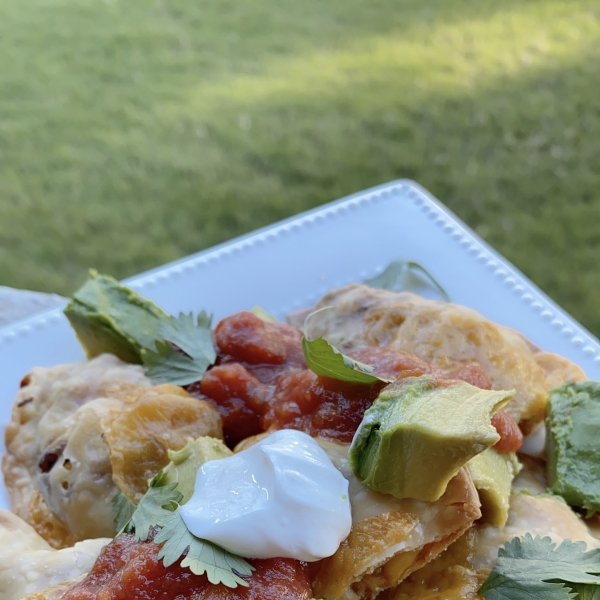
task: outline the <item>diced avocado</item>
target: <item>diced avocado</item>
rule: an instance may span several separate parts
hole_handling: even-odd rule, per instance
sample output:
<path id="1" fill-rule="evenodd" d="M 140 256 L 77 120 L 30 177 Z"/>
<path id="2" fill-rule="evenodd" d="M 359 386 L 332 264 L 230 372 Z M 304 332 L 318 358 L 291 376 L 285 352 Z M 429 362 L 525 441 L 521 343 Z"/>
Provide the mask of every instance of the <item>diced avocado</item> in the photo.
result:
<path id="1" fill-rule="evenodd" d="M 168 322 L 170 316 L 151 301 L 144 298 L 131 289 L 124 286 L 111 277 L 99 274 L 91 269 L 88 281 L 76 292 L 64 311 L 88 357 L 92 358 L 106 352 L 114 354 L 126 362 L 142 363 L 141 354 L 143 348 L 153 347 L 154 341 L 161 338 L 160 331 L 163 322 Z"/>
<path id="2" fill-rule="evenodd" d="M 521 466 L 514 452 L 501 454 L 493 448 L 489 448 L 471 459 L 467 464 L 469 470 L 476 488 L 478 489 L 481 502 L 482 522 L 491 524 L 498 527 L 504 527 L 508 518 L 509 502 L 511 491 L 511 483 L 520 470 Z"/>
<path id="3" fill-rule="evenodd" d="M 548 454 L 547 466 L 550 491 L 563 497 L 569 505 L 586 509 L 588 518 L 600 509 L 600 382 L 586 381 L 575 383 L 569 383 L 551 390 L 549 394 L 546 423 L 548 430 L 547 440 Z"/>
<path id="4" fill-rule="evenodd" d="M 430 376 L 401 379 L 383 389 L 376 401 L 366 412 L 350 448 L 350 463 L 357 477 L 372 489 L 401 498 L 414 498 L 427 501 L 435 501 L 443 494 L 451 478 L 474 456 L 495 444 L 501 438 L 491 423 L 491 416 L 514 396 L 514 391 L 495 391 L 483 390 L 461 381 L 441 382 Z"/>
<path id="5" fill-rule="evenodd" d="M 194 440 L 190 438 L 184 448 L 178 451 L 168 451 L 168 455 L 171 461 L 162 472 L 161 485 L 172 483 L 177 483 L 177 490 L 183 494 L 183 498 L 180 504 L 187 502 L 192 496 L 198 470 L 206 462 L 231 456 L 233 453 L 221 440 L 207 436 L 203 436 Z"/>

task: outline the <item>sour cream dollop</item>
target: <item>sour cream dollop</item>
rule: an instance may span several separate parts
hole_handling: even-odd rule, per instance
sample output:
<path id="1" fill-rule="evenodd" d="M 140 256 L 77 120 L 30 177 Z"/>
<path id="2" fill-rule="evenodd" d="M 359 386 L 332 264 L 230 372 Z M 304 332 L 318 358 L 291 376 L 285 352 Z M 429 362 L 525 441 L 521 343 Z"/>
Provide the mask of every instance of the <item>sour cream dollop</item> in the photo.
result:
<path id="1" fill-rule="evenodd" d="M 193 496 L 179 511 L 189 531 L 198 537 L 210 541 L 235 554 L 249 558 L 265 558 L 284 557 L 313 562 L 334 554 L 342 541 L 348 536 L 352 523 L 347 481 L 333 465 L 328 456 L 310 436 L 296 430 L 281 430 L 270 435 L 250 448 L 230 457 L 205 463 L 198 471 Z"/>

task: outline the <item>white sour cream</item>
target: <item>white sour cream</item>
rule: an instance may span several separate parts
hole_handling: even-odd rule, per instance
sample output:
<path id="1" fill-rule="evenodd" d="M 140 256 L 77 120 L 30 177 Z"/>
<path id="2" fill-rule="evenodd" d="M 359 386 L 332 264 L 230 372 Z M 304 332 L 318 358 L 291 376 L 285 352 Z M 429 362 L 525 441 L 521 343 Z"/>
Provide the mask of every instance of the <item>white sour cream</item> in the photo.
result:
<path id="1" fill-rule="evenodd" d="M 328 456 L 310 436 L 296 430 L 282 430 L 274 433 L 248 449 L 230 457 L 205 463 L 198 472 L 193 497 L 179 510 L 188 529 L 196 536 L 209 541 L 235 554 L 249 558 L 287 557 L 312 562 L 334 554 L 342 541 L 348 536 L 352 523 L 347 481 L 333 465 Z"/>

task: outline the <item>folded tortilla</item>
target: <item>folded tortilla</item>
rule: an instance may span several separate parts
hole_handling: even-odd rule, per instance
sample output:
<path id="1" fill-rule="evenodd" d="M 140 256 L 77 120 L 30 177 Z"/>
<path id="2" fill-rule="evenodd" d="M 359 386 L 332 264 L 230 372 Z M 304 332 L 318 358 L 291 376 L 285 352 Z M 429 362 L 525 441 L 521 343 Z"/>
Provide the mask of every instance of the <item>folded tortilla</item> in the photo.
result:
<path id="1" fill-rule="evenodd" d="M 351 533 L 334 555 L 321 561 L 312 583 L 315 597 L 327 600 L 372 600 L 383 590 L 395 586 L 412 572 L 420 568 L 434 558 L 460 536 L 481 516 L 479 498 L 467 469 L 463 468 L 450 482 L 444 495 L 437 502 L 425 502 L 412 499 L 399 500 L 390 495 L 372 491 L 357 479 L 348 464 L 348 445 L 318 440 L 320 444 L 348 480 L 353 522 Z"/>
<path id="2" fill-rule="evenodd" d="M 476 548 L 477 531 L 476 527 L 472 527 L 454 543 L 434 560 L 409 576 L 398 587 L 387 590 L 381 594 L 378 600 L 485 600 L 477 593 L 491 570 L 482 568 L 476 569 L 473 564 L 472 558 Z"/>

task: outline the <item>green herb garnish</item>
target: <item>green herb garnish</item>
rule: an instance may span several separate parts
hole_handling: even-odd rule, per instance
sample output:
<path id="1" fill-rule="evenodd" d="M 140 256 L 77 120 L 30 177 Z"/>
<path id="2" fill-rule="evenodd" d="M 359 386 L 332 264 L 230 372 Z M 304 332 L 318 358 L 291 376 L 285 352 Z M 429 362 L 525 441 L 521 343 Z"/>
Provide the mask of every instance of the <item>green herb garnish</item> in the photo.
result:
<path id="1" fill-rule="evenodd" d="M 180 566 L 189 568 L 192 572 L 198 575 L 206 574 L 212 584 L 222 583 L 228 587 L 234 588 L 238 585 L 247 587 L 249 583 L 237 574 L 250 576 L 254 568 L 242 558 L 228 552 L 210 542 L 197 538 L 187 528 L 177 509 L 163 522 L 163 526 L 154 538 L 154 542 L 158 544 L 164 543 L 158 555 L 158 559 L 162 559 L 165 568 L 176 562 L 185 554 Z"/>
<path id="2" fill-rule="evenodd" d="M 431 288 L 440 295 L 447 301 L 451 301 L 446 291 L 424 267 L 415 262 L 399 259 L 390 263 L 386 269 L 376 276 L 364 282 L 368 286 L 376 288 L 380 288 L 398 292 L 403 291 L 411 291 L 418 293 L 427 287 Z"/>
<path id="3" fill-rule="evenodd" d="M 136 510 L 137 505 L 127 498 L 127 496 L 122 492 L 120 492 L 112 499 L 113 511 L 117 513 L 117 517 L 115 518 L 116 530 L 119 533 L 125 530 L 133 515 Z"/>
<path id="4" fill-rule="evenodd" d="M 205 540 L 196 537 L 187 528 L 180 514 L 180 502 L 184 496 L 177 490 L 177 483 L 167 483 L 162 470 L 150 482 L 149 488 L 137 506 L 130 501 L 121 493 L 113 499 L 113 507 L 118 513 L 116 521 L 119 532 L 134 533 L 138 541 L 147 541 L 151 531 L 155 531 L 154 543 L 163 545 L 157 557 L 162 560 L 166 568 L 182 558 L 181 567 L 187 567 L 196 575 L 206 574 L 209 581 L 213 584 L 221 583 L 230 588 L 235 588 L 239 585 L 247 587 L 248 583 L 241 577 L 251 575 L 254 568 L 242 558 L 234 555 Z"/>
<path id="5" fill-rule="evenodd" d="M 153 383 L 170 383 L 178 385 L 187 385 L 201 379 L 208 367 L 216 361 L 216 351 L 212 339 L 211 328 L 212 316 L 207 315 L 206 311 L 202 311 L 198 314 L 196 324 L 192 314 L 180 313 L 178 317 L 169 317 L 169 320 L 162 322 L 160 329 L 161 340 L 155 340 L 155 350 L 147 348 L 142 353 L 142 358 L 146 373 Z"/>
<path id="6" fill-rule="evenodd" d="M 478 592 L 489 600 L 529 600 L 533 598 L 547 600 L 598 600 L 600 596 L 600 549 L 586 551 L 587 545 L 583 542 L 576 542 L 566 539 L 558 547 L 547 537 L 532 536 L 528 533 L 522 538 L 514 538 L 505 544 L 499 551 L 498 562 Z"/>
<path id="7" fill-rule="evenodd" d="M 64 311 L 74 329 L 88 357 L 92 358 L 106 352 L 115 354 L 127 362 L 143 364 L 152 383 L 171 383 L 185 386 L 201 379 L 207 368 L 215 362 L 216 353 L 211 334 L 211 317 L 202 310 L 194 321 L 192 314 L 181 314 L 177 317 L 170 316 L 153 302 L 110 277 L 91 270 L 87 281 L 74 295 Z"/>
<path id="8" fill-rule="evenodd" d="M 331 307 L 325 307 L 308 315 L 305 320 L 304 327 L 304 335 L 302 339 L 302 346 L 305 360 L 309 369 L 318 375 L 329 377 L 337 380 L 356 383 L 371 384 L 379 382 L 389 383 L 394 380 L 379 377 L 373 374 L 374 367 L 355 360 L 348 356 L 343 354 L 322 337 L 311 340 L 308 335 L 307 328 L 311 316 L 320 311 L 329 309 Z"/>

